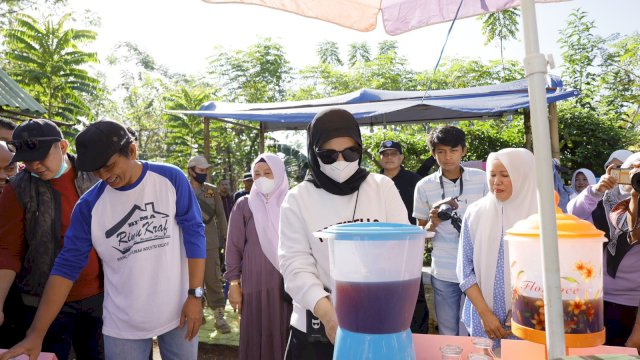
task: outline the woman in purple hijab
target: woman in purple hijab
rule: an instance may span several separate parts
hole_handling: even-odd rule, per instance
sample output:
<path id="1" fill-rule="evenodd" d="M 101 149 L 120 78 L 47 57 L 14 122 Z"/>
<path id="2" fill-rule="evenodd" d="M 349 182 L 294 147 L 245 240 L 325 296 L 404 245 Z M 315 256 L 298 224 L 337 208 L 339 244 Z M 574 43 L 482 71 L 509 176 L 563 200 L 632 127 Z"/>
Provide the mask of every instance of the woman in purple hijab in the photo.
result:
<path id="1" fill-rule="evenodd" d="M 288 183 L 284 162 L 276 155 L 267 153 L 258 156 L 252 165 L 252 171 L 254 183 L 249 195 L 241 198 L 237 201 L 230 215 L 225 259 L 226 267 L 225 279 L 229 282 L 229 301 L 233 308 L 241 314 L 239 359 L 284 359 L 288 329 L 292 308 L 290 300 L 285 299 L 283 280 L 278 267 L 278 242 L 280 207 L 288 190 Z"/>

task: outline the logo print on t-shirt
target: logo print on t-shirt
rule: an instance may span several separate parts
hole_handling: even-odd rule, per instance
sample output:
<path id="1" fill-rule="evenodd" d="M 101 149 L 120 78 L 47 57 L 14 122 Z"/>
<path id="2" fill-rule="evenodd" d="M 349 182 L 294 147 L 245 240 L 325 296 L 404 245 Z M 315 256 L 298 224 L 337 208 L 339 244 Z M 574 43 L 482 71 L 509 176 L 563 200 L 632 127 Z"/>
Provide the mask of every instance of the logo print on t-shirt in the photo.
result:
<path id="1" fill-rule="evenodd" d="M 123 255 L 128 253 L 135 245 L 148 242 L 169 238 L 168 231 L 168 219 L 169 215 L 156 210 L 154 202 L 148 202 L 142 207 L 138 205 L 134 205 L 126 215 L 112 227 L 105 232 L 105 238 L 115 240 L 116 244 L 111 246 Z"/>

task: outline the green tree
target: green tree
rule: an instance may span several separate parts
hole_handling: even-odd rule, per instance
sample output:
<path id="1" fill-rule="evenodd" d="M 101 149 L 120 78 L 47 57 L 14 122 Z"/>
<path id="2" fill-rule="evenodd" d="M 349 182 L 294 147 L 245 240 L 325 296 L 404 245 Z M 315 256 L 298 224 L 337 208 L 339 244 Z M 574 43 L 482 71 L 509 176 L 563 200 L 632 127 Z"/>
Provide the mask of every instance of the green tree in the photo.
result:
<path id="1" fill-rule="evenodd" d="M 604 173 L 603 165 L 613 150 L 631 148 L 637 145 L 639 139 L 637 132 L 627 130 L 614 121 L 603 119 L 598 112 L 574 106 L 571 102 L 562 102 L 558 107 L 560 134 L 560 145 L 562 160 L 562 164 L 570 169 L 587 168 L 598 174 Z"/>
<path id="2" fill-rule="evenodd" d="M 398 42 L 395 40 L 383 40 L 379 42 L 378 47 L 378 56 L 387 54 L 391 52 L 397 52 L 398 48 Z"/>
<path id="3" fill-rule="evenodd" d="M 281 142 L 277 142 L 267 147 L 267 152 L 278 154 L 283 157 L 289 181 L 291 187 L 303 181 L 309 168 L 308 159 L 306 155 L 295 147 Z"/>
<path id="4" fill-rule="evenodd" d="M 392 90 L 406 90 L 419 89 L 420 87 L 415 80 L 416 73 L 408 68 L 407 59 L 399 55 L 396 50 L 397 46 L 396 41 L 384 41 L 379 44 L 379 53 L 374 57 L 366 61 L 358 60 L 354 66 L 344 69 L 325 63 L 305 67 L 299 71 L 297 78 L 297 87 L 290 92 L 290 99 L 295 100 L 311 99 L 339 95 L 365 88 Z M 354 44 L 362 48 L 367 43 Z"/>
<path id="5" fill-rule="evenodd" d="M 343 62 L 340 57 L 339 48 L 337 42 L 333 41 L 326 40 L 319 43 L 316 50 L 316 54 L 317 54 L 321 64 L 327 64 L 335 66 L 342 66 Z"/>
<path id="6" fill-rule="evenodd" d="M 640 93 L 638 89 L 640 85 L 640 35 L 637 31 L 632 34 L 623 36 L 607 44 L 607 51 L 604 57 L 602 74 L 598 77 L 602 90 L 599 105 L 599 112 L 622 122 L 629 129 L 637 129 L 639 124 L 640 100 Z"/>
<path id="7" fill-rule="evenodd" d="M 588 19 L 588 14 L 582 10 L 576 9 L 569 16 L 566 27 L 560 31 L 561 35 L 558 40 L 563 50 L 562 57 L 564 62 L 562 75 L 567 85 L 580 91 L 581 95 L 576 101 L 580 106 L 592 110 L 596 110 L 596 103 L 599 90 L 598 81 L 598 67 L 603 50 L 603 45 L 605 42 L 602 38 L 594 34 L 595 22 Z"/>
<path id="8" fill-rule="evenodd" d="M 417 89 L 424 88 L 425 84 L 430 83 L 430 90 L 439 89 L 447 89 L 471 87 L 496 84 L 521 79 L 525 76 L 521 63 L 513 60 L 508 60 L 503 63 L 498 60 L 489 61 L 488 63 L 478 60 L 445 58 L 442 62 L 438 71 L 434 74 L 430 72 L 424 72 L 416 75 L 415 80 L 417 84 L 413 86 Z"/>
<path id="9" fill-rule="evenodd" d="M 355 67 L 359 63 L 365 63 L 371 60 L 371 50 L 369 45 L 365 42 L 357 42 L 349 44 L 348 59 L 348 63 L 350 67 Z"/>
<path id="10" fill-rule="evenodd" d="M 486 38 L 485 45 L 497 40 L 499 42 L 500 54 L 500 58 L 503 64 L 504 62 L 504 42 L 517 38 L 519 27 L 520 10 L 517 8 L 512 8 L 480 16 L 479 19 L 482 23 L 482 33 Z"/>
<path id="11" fill-rule="evenodd" d="M 48 18 L 41 24 L 34 18 L 25 14 L 15 14 L 12 27 L 2 30 L 5 48 L 4 57 L 9 61 L 7 71 L 16 81 L 27 89 L 47 110 L 47 118 L 76 123 L 79 116 L 88 116 L 89 109 L 82 95 L 92 96 L 97 90 L 100 81 L 93 77 L 83 68 L 88 64 L 97 62 L 96 53 L 82 51 L 79 46 L 96 39 L 96 32 L 65 27 L 72 14 L 66 14 L 56 22 Z"/>
<path id="12" fill-rule="evenodd" d="M 251 103 L 264 102 L 273 102 L 285 100 L 290 79 L 291 68 L 285 54 L 283 47 L 268 37 L 244 50 L 227 51 L 220 48 L 210 63 L 209 72 L 222 91 L 221 95 L 224 100 L 235 102 L 247 102 Z"/>
<path id="13" fill-rule="evenodd" d="M 8 28 L 14 14 L 32 12 L 40 10 L 44 8 L 50 9 L 62 7 L 67 5 L 67 0 L 4 0 L 0 2 L 0 28 Z"/>
<path id="14" fill-rule="evenodd" d="M 467 160 L 485 160 L 490 153 L 504 148 L 517 147 L 524 147 L 525 140 L 523 120 L 521 116 L 514 116 L 513 121 L 507 121 L 504 119 L 495 119 L 483 121 L 479 119 L 474 121 L 466 121 L 460 122 L 457 126 L 464 130 L 466 135 L 468 151 L 466 157 Z"/>
<path id="15" fill-rule="evenodd" d="M 204 127 L 202 118 L 190 115 L 171 113 L 165 113 L 167 128 L 167 161 L 185 170 L 189 158 L 196 155 L 205 153 L 204 148 Z M 214 92 L 206 88 L 189 87 L 183 86 L 178 89 L 171 91 L 164 95 L 166 103 L 167 110 L 192 110 L 197 109 L 206 102 L 214 98 Z"/>
<path id="16" fill-rule="evenodd" d="M 179 86 L 176 81 L 172 81 L 163 66 L 156 64 L 155 60 L 145 51 L 135 44 L 126 42 L 117 45 L 107 60 L 113 71 L 121 74 L 120 81 L 116 86 L 113 92 L 119 105 L 114 117 L 132 127 L 138 134 L 138 153 L 140 158 L 145 160 L 166 161 L 169 156 L 166 145 L 167 129 L 164 115 L 166 95 L 171 89 Z"/>

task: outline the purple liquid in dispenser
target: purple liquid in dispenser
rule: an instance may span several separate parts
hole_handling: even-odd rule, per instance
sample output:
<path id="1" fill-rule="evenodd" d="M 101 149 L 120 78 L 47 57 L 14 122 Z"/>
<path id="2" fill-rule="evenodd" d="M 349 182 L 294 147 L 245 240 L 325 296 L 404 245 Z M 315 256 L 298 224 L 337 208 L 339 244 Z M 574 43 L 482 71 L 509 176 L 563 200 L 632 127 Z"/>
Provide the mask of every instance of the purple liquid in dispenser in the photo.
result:
<path id="1" fill-rule="evenodd" d="M 336 311 L 340 327 L 353 332 L 369 334 L 385 334 L 403 331 L 409 328 L 416 302 L 419 288 L 419 278 L 406 280 L 382 282 L 356 282 L 336 281 Z"/>

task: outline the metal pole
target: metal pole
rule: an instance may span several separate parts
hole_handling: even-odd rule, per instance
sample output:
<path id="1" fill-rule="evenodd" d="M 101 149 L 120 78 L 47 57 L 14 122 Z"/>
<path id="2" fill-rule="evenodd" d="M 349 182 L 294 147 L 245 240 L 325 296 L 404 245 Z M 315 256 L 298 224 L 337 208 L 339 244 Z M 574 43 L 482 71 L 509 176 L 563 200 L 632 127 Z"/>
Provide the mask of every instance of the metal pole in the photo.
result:
<path id="1" fill-rule="evenodd" d="M 547 60 L 539 50 L 539 46 L 535 5 L 533 0 L 521 0 L 525 57 L 524 62 L 528 85 L 530 101 L 532 134 L 535 156 L 538 206 L 541 224 L 541 251 L 543 263 L 543 276 L 547 354 L 549 359 L 565 356 L 565 344 L 563 314 L 560 281 L 560 272 L 554 198 L 553 177 L 552 170 L 548 115 L 546 99 L 546 78 Z"/>

